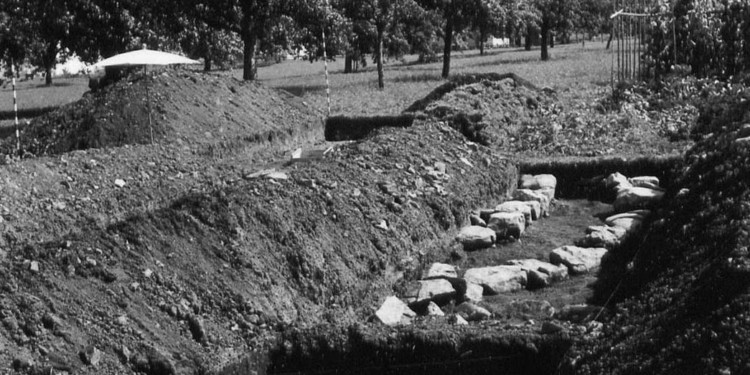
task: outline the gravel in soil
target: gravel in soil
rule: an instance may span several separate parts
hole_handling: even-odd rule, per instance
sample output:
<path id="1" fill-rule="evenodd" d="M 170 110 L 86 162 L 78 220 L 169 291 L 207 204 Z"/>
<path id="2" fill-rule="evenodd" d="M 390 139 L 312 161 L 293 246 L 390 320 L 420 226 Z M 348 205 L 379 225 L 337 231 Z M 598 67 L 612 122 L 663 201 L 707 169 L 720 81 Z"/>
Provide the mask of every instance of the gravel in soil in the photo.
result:
<path id="1" fill-rule="evenodd" d="M 225 77 L 183 72 L 173 72 L 119 83 L 41 118 L 25 131 L 27 157 L 1 167 L 0 230 L 0 316 L 3 320 L 0 363 L 15 363 L 17 368 L 29 372 L 65 367 L 77 373 L 116 373 L 128 369 L 145 373 L 217 370 L 249 350 L 261 348 L 290 327 L 327 323 L 346 324 L 365 321 L 401 280 L 417 278 L 429 262 L 450 259 L 457 246 L 452 240 L 457 228 L 465 224 L 471 209 L 494 206 L 514 188 L 518 177 L 513 160 L 502 151 L 478 145 L 442 122 L 419 121 L 409 129 L 383 129 L 358 143 L 329 144 L 318 141 L 321 132 L 319 114 L 288 94 Z M 551 217 L 537 224 L 522 241 L 504 248 L 465 256 L 465 265 L 501 261 L 510 256 L 540 255 L 583 234 L 584 224 L 603 208 L 593 202 L 561 202 Z M 317 161 L 287 163 L 291 150 L 300 147 L 327 150 Z M 150 144 L 147 107 L 143 94 L 147 85 L 151 91 L 155 144 Z M 563 284 L 575 302 L 586 293 L 580 283 Z M 1 149 L 12 152 L 10 141 Z M 441 165 L 446 173 L 433 173 Z"/>

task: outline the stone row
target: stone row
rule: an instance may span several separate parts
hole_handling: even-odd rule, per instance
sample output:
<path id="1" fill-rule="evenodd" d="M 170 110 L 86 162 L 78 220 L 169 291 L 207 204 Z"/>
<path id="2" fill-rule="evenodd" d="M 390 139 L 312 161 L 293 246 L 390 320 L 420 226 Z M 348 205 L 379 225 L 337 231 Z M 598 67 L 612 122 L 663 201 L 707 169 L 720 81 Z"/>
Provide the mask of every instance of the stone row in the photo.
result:
<path id="1" fill-rule="evenodd" d="M 504 202 L 491 209 L 482 209 L 469 216 L 471 225 L 461 229 L 455 239 L 467 250 L 476 250 L 494 246 L 499 241 L 510 239 L 519 239 L 533 222 L 549 215 L 549 209 L 550 203 L 554 198 L 557 181 L 553 175 L 523 175 L 519 184 L 519 188 L 514 192 L 512 200 Z"/>
<path id="2" fill-rule="evenodd" d="M 374 315 L 378 320 L 389 325 L 406 323 L 419 314 L 433 316 L 444 316 L 441 307 L 451 303 L 458 304 L 449 318 L 453 323 L 464 324 L 468 321 L 490 318 L 490 312 L 476 304 L 482 301 L 483 296 L 512 292 L 525 288 L 532 290 L 545 287 L 574 275 L 585 274 L 599 267 L 603 258 L 608 251 L 617 247 L 626 236 L 632 234 L 650 213 L 649 209 L 664 196 L 658 178 L 649 176 L 628 178 L 616 172 L 606 179 L 606 185 L 618 194 L 613 206 L 618 213 L 605 219 L 604 225 L 587 227 L 585 236 L 575 242 L 576 246 L 563 246 L 550 251 L 549 262 L 532 259 L 511 260 L 502 265 L 467 269 L 460 278 L 459 271 L 455 266 L 439 263 L 432 264 L 421 280 L 412 285 L 401 299 L 394 296 L 388 299 Z M 471 226 L 462 228 L 456 238 L 467 250 L 475 250 L 494 246 L 499 238 L 520 237 L 528 225 L 541 218 L 549 215 L 549 205 L 554 196 L 556 181 L 553 175 L 523 175 L 512 201 L 505 202 L 490 210 L 486 209 L 470 215 Z"/>

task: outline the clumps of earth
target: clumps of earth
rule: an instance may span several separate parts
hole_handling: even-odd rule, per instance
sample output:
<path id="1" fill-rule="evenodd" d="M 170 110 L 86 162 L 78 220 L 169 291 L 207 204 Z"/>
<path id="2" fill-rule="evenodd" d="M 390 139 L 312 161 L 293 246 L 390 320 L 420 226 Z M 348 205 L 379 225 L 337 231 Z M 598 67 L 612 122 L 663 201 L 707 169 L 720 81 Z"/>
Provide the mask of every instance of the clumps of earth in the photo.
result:
<path id="1" fill-rule="evenodd" d="M 135 73 L 94 93 L 86 93 L 81 100 L 67 105 L 61 109 L 35 119 L 21 133 L 22 152 L 34 155 L 57 154 L 78 150 L 139 144 L 168 143 L 192 147 L 198 152 L 209 155 L 236 150 L 249 144 L 288 139 L 307 133 L 312 129 L 320 130 L 322 114 L 285 91 L 269 89 L 258 83 L 240 81 L 218 74 L 206 74 L 171 69 L 147 74 Z M 15 139 L 6 139 L 0 146 L 0 153 L 15 154 Z"/>

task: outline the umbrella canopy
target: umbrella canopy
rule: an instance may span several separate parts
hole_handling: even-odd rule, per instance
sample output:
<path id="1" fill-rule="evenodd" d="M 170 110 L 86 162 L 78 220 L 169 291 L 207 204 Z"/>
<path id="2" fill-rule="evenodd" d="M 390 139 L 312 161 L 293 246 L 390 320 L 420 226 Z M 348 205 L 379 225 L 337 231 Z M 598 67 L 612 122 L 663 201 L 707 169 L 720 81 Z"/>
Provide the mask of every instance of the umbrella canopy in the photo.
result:
<path id="1" fill-rule="evenodd" d="M 175 54 L 146 49 L 142 49 L 120 54 L 114 56 L 101 61 L 94 65 L 100 68 L 110 66 L 134 66 L 157 65 L 188 64 L 198 64 L 201 62 Z"/>

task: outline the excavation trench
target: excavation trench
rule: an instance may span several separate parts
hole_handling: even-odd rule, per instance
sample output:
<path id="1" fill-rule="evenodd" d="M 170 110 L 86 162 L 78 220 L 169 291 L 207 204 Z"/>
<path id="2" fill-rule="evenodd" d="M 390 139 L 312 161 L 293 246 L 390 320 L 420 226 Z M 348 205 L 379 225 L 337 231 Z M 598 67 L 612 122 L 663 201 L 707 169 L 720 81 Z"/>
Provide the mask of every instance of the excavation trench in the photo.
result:
<path id="1" fill-rule="evenodd" d="M 377 323 L 359 324 L 347 327 L 322 326 L 302 329 L 289 329 L 280 333 L 277 345 L 263 354 L 261 361 L 256 353 L 225 368 L 223 375 L 262 373 L 275 374 L 485 374 L 502 372 L 509 374 L 553 374 L 571 365 L 565 354 L 571 346 L 585 335 L 585 330 L 544 331 L 541 327 L 548 318 L 535 311 L 513 311 L 507 307 L 523 300 L 530 306 L 543 301 L 558 310 L 567 305 L 585 303 L 591 296 L 590 285 L 597 279 L 595 274 L 587 273 L 536 291 L 526 290 L 486 297 L 483 304 L 495 313 L 492 319 L 465 326 L 456 326 L 444 320 L 430 318 L 416 321 L 410 326 L 390 327 Z M 657 175 L 665 186 L 670 186 L 671 172 L 682 160 L 676 157 L 602 159 L 590 161 L 523 163 L 519 165 L 519 174 L 549 173 L 558 176 L 557 200 L 552 209 L 551 216 L 534 224 L 520 241 L 510 242 L 491 249 L 466 253 L 465 257 L 453 262 L 463 268 L 500 264 L 509 259 L 524 257 L 541 259 L 553 248 L 565 245 L 582 236 L 587 226 L 602 225 L 601 218 L 613 213 L 611 205 L 607 203 L 610 194 L 596 183 L 609 173 L 621 171 L 631 176 Z"/>

